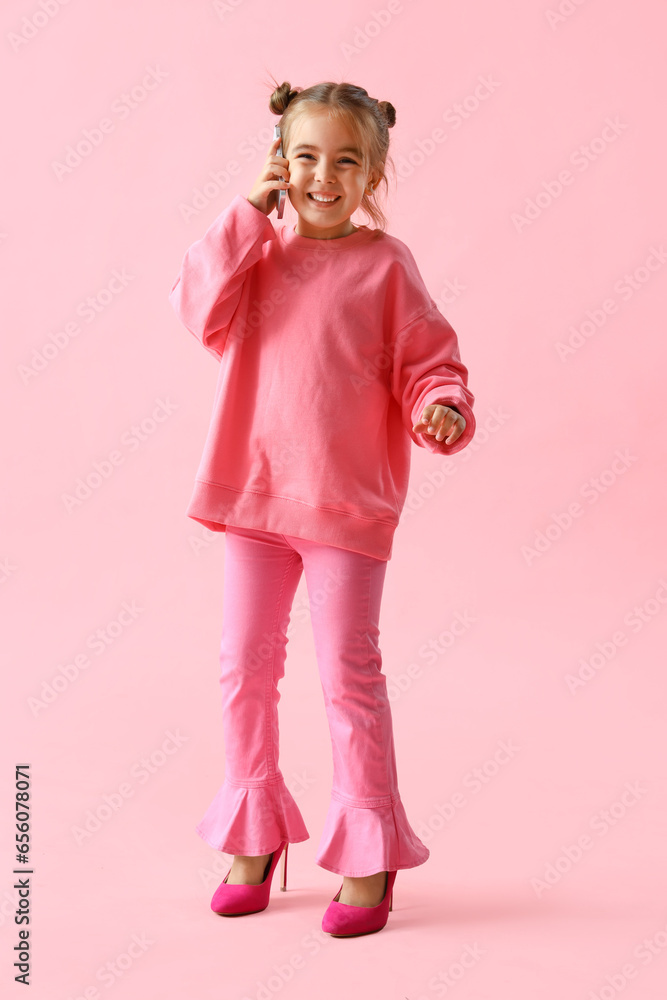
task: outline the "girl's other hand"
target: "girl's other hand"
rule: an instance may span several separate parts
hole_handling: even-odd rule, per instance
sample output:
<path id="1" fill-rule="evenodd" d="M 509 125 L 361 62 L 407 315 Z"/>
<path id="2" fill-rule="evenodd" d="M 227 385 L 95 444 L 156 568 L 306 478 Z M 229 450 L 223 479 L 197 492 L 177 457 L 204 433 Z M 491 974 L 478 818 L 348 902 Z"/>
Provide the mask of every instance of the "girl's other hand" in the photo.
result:
<path id="1" fill-rule="evenodd" d="M 420 421 L 412 427 L 413 432 L 429 433 L 435 435 L 435 440 L 440 441 L 447 436 L 444 444 L 452 444 L 460 437 L 466 427 L 466 421 L 462 414 L 450 407 L 440 404 L 430 404 L 424 408 Z"/>
<path id="2" fill-rule="evenodd" d="M 248 201 L 265 214 L 269 215 L 272 210 L 277 207 L 278 189 L 289 189 L 289 161 L 284 157 L 277 156 L 276 151 L 281 141 L 281 137 L 277 136 L 273 141 L 269 148 L 266 160 L 259 175 L 256 180 L 252 189 L 247 197 Z"/>

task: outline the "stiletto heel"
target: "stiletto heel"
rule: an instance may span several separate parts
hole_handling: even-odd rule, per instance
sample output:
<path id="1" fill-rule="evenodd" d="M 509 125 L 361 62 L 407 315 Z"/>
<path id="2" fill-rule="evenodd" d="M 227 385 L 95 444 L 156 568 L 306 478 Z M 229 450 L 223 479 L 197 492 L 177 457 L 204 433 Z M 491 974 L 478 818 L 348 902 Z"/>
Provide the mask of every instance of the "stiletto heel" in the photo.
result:
<path id="1" fill-rule="evenodd" d="M 287 885 L 287 858 L 288 848 L 289 844 L 286 842 L 282 862 L 282 870 L 281 885 L 280 887 L 281 891 L 286 891 Z"/>
<path id="2" fill-rule="evenodd" d="M 388 871 L 387 876 L 387 883 L 382 901 L 375 907 L 356 906 L 338 902 L 342 887 L 325 912 L 322 922 L 322 930 L 336 937 L 353 936 L 375 932 L 380 930 L 387 924 L 388 912 L 392 909 L 393 901 L 393 889 L 397 871 Z"/>
<path id="3" fill-rule="evenodd" d="M 211 901 L 211 910 L 221 915 L 232 916 L 260 912 L 268 906 L 273 875 L 284 848 L 281 890 L 286 890 L 286 859 L 288 843 L 283 840 L 277 849 L 273 852 L 266 865 L 264 878 L 261 884 L 231 884 L 227 882 L 231 867 L 216 890 Z"/>

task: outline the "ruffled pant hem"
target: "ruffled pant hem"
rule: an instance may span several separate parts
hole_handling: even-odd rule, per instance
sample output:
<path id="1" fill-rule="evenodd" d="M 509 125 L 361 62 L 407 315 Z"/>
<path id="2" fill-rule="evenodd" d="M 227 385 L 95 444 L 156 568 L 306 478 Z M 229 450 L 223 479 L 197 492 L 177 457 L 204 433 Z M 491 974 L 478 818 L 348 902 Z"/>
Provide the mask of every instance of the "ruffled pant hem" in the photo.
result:
<path id="1" fill-rule="evenodd" d="M 430 852 L 411 828 L 400 796 L 396 795 L 389 804 L 377 806 L 351 805 L 336 797 L 333 793 L 315 860 L 320 867 L 342 876 L 353 877 L 363 877 L 383 871 L 400 870 L 419 866 L 429 858 Z"/>
<path id="2" fill-rule="evenodd" d="M 279 777 L 267 783 L 249 786 L 232 783 L 227 777 L 221 785 L 195 830 L 204 841 L 217 850 L 234 855 L 256 856 L 271 853 L 277 849 L 281 842 L 298 843 L 309 839 L 309 834 L 300 811 L 283 778 Z"/>

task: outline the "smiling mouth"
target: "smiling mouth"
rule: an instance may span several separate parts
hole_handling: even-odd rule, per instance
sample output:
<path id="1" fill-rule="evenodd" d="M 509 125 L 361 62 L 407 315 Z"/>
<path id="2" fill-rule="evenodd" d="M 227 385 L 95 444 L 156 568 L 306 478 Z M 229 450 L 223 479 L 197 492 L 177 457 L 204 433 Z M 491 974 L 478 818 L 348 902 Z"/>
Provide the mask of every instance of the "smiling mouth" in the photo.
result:
<path id="1" fill-rule="evenodd" d="M 312 193 L 308 192 L 307 195 L 308 198 L 317 204 L 324 205 L 333 204 L 340 200 L 340 195 L 333 198 L 319 199 L 314 197 Z"/>

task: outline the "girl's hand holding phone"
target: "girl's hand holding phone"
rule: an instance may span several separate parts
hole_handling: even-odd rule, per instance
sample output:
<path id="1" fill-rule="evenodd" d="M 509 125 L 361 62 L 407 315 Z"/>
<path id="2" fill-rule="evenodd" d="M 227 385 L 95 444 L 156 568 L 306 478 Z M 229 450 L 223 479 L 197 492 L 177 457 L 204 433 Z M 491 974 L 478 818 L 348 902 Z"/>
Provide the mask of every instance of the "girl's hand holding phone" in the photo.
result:
<path id="1" fill-rule="evenodd" d="M 284 157 L 278 156 L 276 152 L 282 140 L 279 135 L 272 142 L 268 152 L 267 158 L 259 175 L 256 180 L 247 200 L 266 215 L 270 214 L 273 209 L 277 207 L 279 191 L 289 189 L 289 161 Z"/>
<path id="2" fill-rule="evenodd" d="M 466 421 L 462 414 L 450 407 L 440 404 L 430 404 L 424 408 L 420 421 L 412 427 L 413 432 L 420 432 L 434 434 L 435 440 L 440 441 L 448 434 L 445 444 L 451 444 L 459 438 L 465 429 Z"/>

